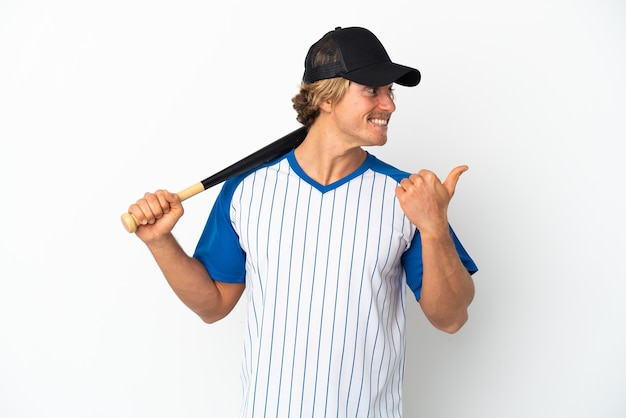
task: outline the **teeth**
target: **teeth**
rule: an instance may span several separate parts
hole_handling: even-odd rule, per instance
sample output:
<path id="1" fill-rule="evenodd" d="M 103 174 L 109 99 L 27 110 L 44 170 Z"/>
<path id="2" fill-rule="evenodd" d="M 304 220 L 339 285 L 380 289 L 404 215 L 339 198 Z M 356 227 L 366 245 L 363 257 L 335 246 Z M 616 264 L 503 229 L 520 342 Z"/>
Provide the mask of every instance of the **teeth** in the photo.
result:
<path id="1" fill-rule="evenodd" d="M 371 119 L 371 122 L 377 125 L 382 126 L 387 126 L 388 122 L 388 120 L 384 119 Z"/>

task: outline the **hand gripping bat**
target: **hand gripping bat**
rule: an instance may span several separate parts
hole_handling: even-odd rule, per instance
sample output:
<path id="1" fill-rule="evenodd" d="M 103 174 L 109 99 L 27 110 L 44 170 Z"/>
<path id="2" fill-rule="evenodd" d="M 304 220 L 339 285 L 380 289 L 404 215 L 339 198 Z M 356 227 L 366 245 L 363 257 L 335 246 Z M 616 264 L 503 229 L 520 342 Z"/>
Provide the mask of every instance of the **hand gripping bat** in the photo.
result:
<path id="1" fill-rule="evenodd" d="M 230 178 L 243 173 L 259 166 L 283 155 L 289 152 L 300 144 L 306 136 L 307 132 L 307 128 L 303 126 L 262 148 L 256 151 L 244 158 L 205 179 L 177 193 L 181 200 L 183 201 L 209 188 L 225 181 Z M 122 222 L 126 230 L 130 233 L 134 233 L 137 229 L 139 224 L 134 216 L 128 213 L 123 213 L 121 217 Z"/>

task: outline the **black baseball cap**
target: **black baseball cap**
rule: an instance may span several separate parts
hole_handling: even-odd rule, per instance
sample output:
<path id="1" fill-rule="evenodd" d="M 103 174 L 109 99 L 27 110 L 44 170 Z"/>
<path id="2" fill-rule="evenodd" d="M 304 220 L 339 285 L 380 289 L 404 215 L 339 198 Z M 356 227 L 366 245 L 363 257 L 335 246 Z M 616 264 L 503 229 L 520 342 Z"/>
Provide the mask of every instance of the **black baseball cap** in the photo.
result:
<path id="1" fill-rule="evenodd" d="M 383 45 L 371 31 L 361 27 L 350 27 L 344 28 L 338 27 L 327 33 L 323 37 L 310 47 L 305 60 L 305 70 L 303 78 L 303 82 L 308 84 L 320 80 L 338 77 L 342 77 L 354 82 L 371 87 L 378 87 L 392 83 L 396 83 L 404 86 L 415 86 L 420 82 L 421 74 L 417 69 L 393 63 L 390 59 Z"/>

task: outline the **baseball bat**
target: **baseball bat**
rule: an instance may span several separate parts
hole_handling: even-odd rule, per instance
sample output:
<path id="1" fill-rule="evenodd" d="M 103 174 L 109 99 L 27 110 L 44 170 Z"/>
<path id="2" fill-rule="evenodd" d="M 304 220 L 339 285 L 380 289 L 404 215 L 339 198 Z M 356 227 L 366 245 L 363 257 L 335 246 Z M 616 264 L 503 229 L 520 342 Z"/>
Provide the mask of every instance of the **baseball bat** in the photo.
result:
<path id="1" fill-rule="evenodd" d="M 282 137 L 266 146 L 254 152 L 246 157 L 201 181 L 177 193 L 181 200 L 181 202 L 207 189 L 225 181 L 230 178 L 248 171 L 279 157 L 289 152 L 300 144 L 306 136 L 307 132 L 307 128 L 303 126 Z M 121 214 L 122 224 L 129 233 L 133 233 L 137 230 L 139 223 L 133 215 L 128 213 Z"/>

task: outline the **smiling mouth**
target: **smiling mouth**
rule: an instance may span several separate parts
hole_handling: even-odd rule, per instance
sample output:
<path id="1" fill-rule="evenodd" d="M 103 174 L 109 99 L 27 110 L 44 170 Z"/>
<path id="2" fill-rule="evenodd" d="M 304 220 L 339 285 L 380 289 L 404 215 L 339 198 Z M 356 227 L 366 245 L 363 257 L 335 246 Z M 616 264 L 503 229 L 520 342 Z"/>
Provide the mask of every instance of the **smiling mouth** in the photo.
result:
<path id="1" fill-rule="evenodd" d="M 382 126 L 385 127 L 388 125 L 389 121 L 389 119 L 373 118 L 372 119 L 371 117 L 370 122 L 378 126 Z"/>

